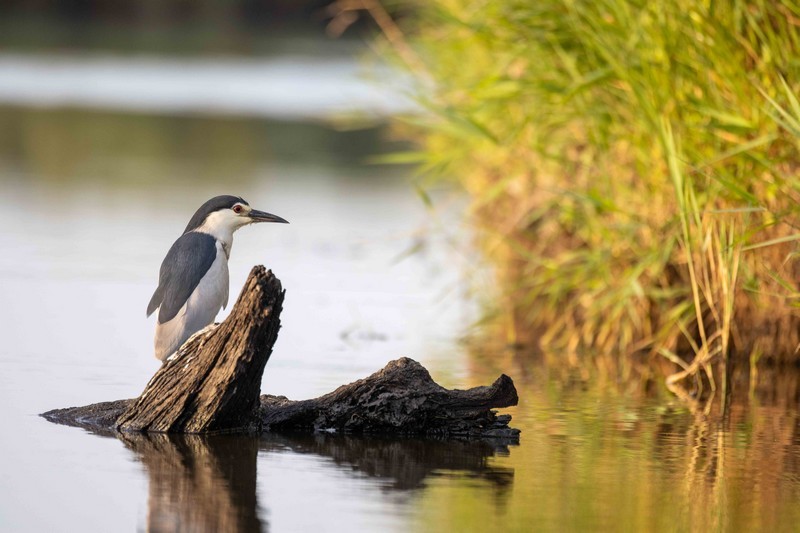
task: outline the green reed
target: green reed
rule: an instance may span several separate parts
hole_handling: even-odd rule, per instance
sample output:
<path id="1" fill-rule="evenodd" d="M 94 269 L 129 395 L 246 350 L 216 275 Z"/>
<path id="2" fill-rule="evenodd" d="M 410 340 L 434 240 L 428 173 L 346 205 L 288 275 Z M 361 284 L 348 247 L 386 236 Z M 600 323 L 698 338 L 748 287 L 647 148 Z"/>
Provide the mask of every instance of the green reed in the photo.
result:
<path id="1" fill-rule="evenodd" d="M 412 123 L 408 132 L 421 141 L 422 172 L 428 181 L 455 180 L 469 193 L 484 255 L 495 265 L 503 292 L 494 301 L 510 342 L 536 343 L 551 353 L 619 355 L 659 354 L 677 366 L 673 381 L 689 378 L 714 386 L 713 364 L 757 354 L 781 361 L 797 360 L 800 328 L 796 307 L 800 266 L 795 259 L 800 125 L 800 105 L 795 95 L 800 84 L 800 5 L 788 2 L 579 0 L 503 1 L 438 0 L 419 5 L 419 15 L 405 24 L 406 36 L 421 60 L 411 67 L 420 79 L 429 115 Z"/>

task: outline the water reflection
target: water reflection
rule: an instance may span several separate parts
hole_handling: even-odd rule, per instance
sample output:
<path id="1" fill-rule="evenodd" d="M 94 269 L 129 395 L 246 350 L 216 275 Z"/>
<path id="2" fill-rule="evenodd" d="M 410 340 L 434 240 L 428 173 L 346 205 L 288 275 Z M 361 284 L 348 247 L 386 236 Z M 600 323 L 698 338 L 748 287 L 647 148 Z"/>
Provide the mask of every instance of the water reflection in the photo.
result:
<path id="1" fill-rule="evenodd" d="M 733 374 L 727 388 L 734 393 L 725 402 L 720 389 L 711 403 L 688 404 L 668 394 L 661 380 L 645 375 L 639 380 L 614 381 L 609 375 L 587 366 L 570 370 L 563 362 L 540 357 L 537 362 L 517 354 L 498 354 L 496 359 L 481 356 L 473 367 L 476 383 L 502 368 L 516 378 L 521 404 L 511 411 L 523 432 L 521 447 L 493 463 L 514 468 L 517 475 L 507 505 L 500 511 L 486 501 L 485 494 L 478 490 L 462 491 L 455 483 L 437 484 L 428 490 L 415 524 L 421 527 L 428 523 L 447 524 L 451 529 L 488 527 L 499 520 L 508 528 L 559 531 L 609 530 L 622 531 L 795 531 L 800 515 L 800 418 L 798 403 L 798 372 L 763 368 L 756 374 Z"/>
<path id="2" fill-rule="evenodd" d="M 422 488 L 428 478 L 445 476 L 466 477 L 484 480 L 499 492 L 507 490 L 513 482 L 515 471 L 511 468 L 489 465 L 489 459 L 497 455 L 509 454 L 508 444 L 501 441 L 452 441 L 351 436 L 342 436 L 326 434 L 269 434 L 262 437 L 260 449 L 268 451 L 284 451 L 328 457 L 340 468 L 389 482 L 380 485 L 388 490 L 410 490 Z"/>
<path id="3" fill-rule="evenodd" d="M 154 531 L 262 531 L 276 518 L 299 520 L 285 504 L 318 506 L 329 501 L 334 509 L 324 509 L 310 522 L 339 530 L 351 518 L 376 512 L 369 500 L 375 496 L 384 520 L 378 525 L 407 529 L 488 530 L 499 525 L 510 530 L 742 531 L 747 530 L 793 531 L 800 518 L 800 415 L 787 399 L 759 395 L 757 387 L 746 401 L 731 402 L 723 409 L 693 410 L 682 403 L 641 390 L 599 384 L 597 377 L 562 379 L 560 368 L 551 373 L 546 365 L 531 365 L 529 380 L 522 380 L 515 424 L 524 430 L 520 447 L 485 441 L 469 442 L 313 434 L 269 434 L 256 438 L 229 436 L 119 436 L 144 466 L 148 480 L 147 529 Z M 775 380 L 794 398 L 798 375 L 760 376 Z M 308 493 L 312 485 L 319 493 Z"/>
<path id="4" fill-rule="evenodd" d="M 322 434 L 267 434 L 260 438 L 225 435 L 218 436 L 117 434 L 116 435 L 144 466 L 148 479 L 147 530 L 161 532 L 184 531 L 267 531 L 270 502 L 257 502 L 257 459 L 259 452 L 299 454 L 329 459 L 336 470 L 354 478 L 366 478 L 384 491 L 411 491 L 424 489 L 427 479 L 445 478 L 482 480 L 499 497 L 507 493 L 514 481 L 514 468 L 490 465 L 489 458 L 509 453 L 505 443 L 488 441 L 468 442 L 415 439 L 400 439 Z M 267 471 L 259 482 L 269 483 Z"/>
<path id="5" fill-rule="evenodd" d="M 683 521 L 702 525 L 707 530 L 755 529 L 785 530 L 786 526 L 799 518 L 795 503 L 800 495 L 800 448 L 798 444 L 798 414 L 770 406 L 753 406 L 750 410 L 742 405 L 733 404 L 729 413 L 722 420 L 697 414 L 677 441 L 662 449 L 660 453 L 667 458 L 671 457 L 677 484 L 687 498 L 679 510 Z"/>
<path id="6" fill-rule="evenodd" d="M 259 518 L 256 494 L 256 462 L 258 450 L 258 439 L 239 436 L 216 436 L 119 434 L 119 438 L 133 451 L 144 466 L 149 478 L 147 524 L 147 531 L 160 532 L 191 531 L 196 532 L 261 531 L 267 529 Z"/>

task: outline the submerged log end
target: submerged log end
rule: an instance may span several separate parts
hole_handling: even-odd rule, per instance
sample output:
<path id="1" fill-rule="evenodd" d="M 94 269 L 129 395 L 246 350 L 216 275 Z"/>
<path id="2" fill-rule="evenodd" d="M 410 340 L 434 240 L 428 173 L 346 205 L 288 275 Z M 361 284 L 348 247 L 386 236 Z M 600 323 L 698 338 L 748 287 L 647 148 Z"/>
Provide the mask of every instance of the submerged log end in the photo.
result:
<path id="1" fill-rule="evenodd" d="M 366 378 L 341 387 L 317 399 L 294 402 L 283 397 L 265 395 L 261 396 L 261 412 L 264 429 L 279 430 L 304 428 L 319 431 L 339 431 L 349 433 L 388 433 L 408 435 L 426 435 L 448 437 L 492 437 L 508 439 L 518 439 L 519 430 L 509 427 L 510 415 L 499 415 L 491 408 L 517 405 L 518 397 L 513 382 L 507 375 L 501 375 L 492 385 L 463 390 L 448 390 L 435 383 L 426 369 L 419 363 L 409 358 L 402 358 L 390 362 L 381 370 Z"/>

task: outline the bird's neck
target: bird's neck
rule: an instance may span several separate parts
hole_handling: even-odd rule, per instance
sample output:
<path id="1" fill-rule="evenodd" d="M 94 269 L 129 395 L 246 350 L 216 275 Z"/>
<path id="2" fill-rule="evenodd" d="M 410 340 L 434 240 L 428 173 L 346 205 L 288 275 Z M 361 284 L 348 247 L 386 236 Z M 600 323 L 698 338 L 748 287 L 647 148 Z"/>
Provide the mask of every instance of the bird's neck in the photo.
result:
<path id="1" fill-rule="evenodd" d="M 233 228 L 228 224 L 220 223 L 212 217 L 208 217 L 203 224 L 192 231 L 207 234 L 211 236 L 216 240 L 221 243 L 228 258 L 230 256 L 233 240 L 233 233 L 237 228 Z"/>
<path id="2" fill-rule="evenodd" d="M 213 233 L 208 231 L 203 231 L 199 229 L 194 231 L 202 233 L 206 233 L 210 235 L 223 246 L 225 253 L 229 259 L 233 241 L 233 231 L 222 231 Z"/>

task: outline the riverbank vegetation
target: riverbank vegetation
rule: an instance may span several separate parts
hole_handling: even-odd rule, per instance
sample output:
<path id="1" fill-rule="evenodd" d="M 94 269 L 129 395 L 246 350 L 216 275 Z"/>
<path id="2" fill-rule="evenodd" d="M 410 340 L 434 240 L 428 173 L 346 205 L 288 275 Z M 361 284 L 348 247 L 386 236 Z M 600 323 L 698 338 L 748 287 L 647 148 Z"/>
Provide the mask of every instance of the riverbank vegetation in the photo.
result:
<path id="1" fill-rule="evenodd" d="M 415 60 L 405 62 L 423 84 L 428 116 L 415 120 L 411 130 L 421 144 L 422 173 L 427 181 L 455 180 L 468 192 L 483 254 L 496 268 L 502 290 L 494 309 L 508 341 L 574 357 L 610 356 L 626 361 L 667 361 L 674 369 L 670 383 L 689 377 L 693 387 L 714 386 L 714 369 L 732 358 L 743 363 L 799 361 L 800 327 L 797 310 L 800 264 L 797 260 L 800 141 L 800 7 L 790 2 L 670 0 L 656 3 L 627 0 L 507 1 L 437 0 L 419 5 L 417 16 L 404 22 L 405 40 L 413 45 Z"/>

